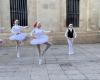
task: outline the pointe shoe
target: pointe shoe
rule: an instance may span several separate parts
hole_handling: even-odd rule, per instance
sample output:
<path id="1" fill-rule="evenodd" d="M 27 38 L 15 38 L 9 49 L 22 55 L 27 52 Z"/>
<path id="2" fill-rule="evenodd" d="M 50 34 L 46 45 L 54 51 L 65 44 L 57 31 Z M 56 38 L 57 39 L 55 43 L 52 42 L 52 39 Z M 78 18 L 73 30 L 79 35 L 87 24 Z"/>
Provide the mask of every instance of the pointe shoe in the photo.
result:
<path id="1" fill-rule="evenodd" d="M 68 53 L 69 55 L 74 54 L 73 51 L 72 53 Z"/>
<path id="2" fill-rule="evenodd" d="M 20 56 L 18 52 L 17 54 L 17 58 L 21 57 Z"/>
<path id="3" fill-rule="evenodd" d="M 42 63 L 42 59 L 39 59 L 39 65 L 43 64 Z"/>

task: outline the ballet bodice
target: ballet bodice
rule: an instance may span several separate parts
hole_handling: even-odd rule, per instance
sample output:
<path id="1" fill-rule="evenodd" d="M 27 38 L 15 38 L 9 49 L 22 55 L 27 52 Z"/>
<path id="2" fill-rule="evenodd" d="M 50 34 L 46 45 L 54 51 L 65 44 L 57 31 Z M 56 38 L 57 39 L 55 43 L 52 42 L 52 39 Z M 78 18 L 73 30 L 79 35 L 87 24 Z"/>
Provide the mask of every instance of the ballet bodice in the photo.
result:
<path id="1" fill-rule="evenodd" d="M 15 34 L 21 33 L 22 27 L 23 26 L 15 25 L 14 25 L 11 30 L 12 33 Z"/>
<path id="2" fill-rule="evenodd" d="M 45 35 L 44 31 L 45 30 L 36 28 L 32 30 L 31 35 L 33 35 L 37 38 L 41 37 Z"/>

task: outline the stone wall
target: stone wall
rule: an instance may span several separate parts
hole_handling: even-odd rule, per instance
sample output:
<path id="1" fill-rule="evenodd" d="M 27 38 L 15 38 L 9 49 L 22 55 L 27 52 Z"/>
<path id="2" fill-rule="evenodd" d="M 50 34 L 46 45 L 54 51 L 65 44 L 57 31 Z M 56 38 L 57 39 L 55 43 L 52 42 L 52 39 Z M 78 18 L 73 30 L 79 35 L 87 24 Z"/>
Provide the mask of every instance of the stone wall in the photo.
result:
<path id="1" fill-rule="evenodd" d="M 57 31 L 59 31 L 60 27 L 60 5 L 59 7 L 60 3 L 61 0 L 37 0 L 37 20 L 38 20 L 42 23 L 43 27 L 44 28 L 48 30 Z"/>
<path id="2" fill-rule="evenodd" d="M 10 5 L 9 0 L 0 0 L 0 19 L 1 17 L 0 22 L 0 27 L 3 27 L 7 29 L 10 29 L 10 7 L 9 3 Z"/>
<path id="3" fill-rule="evenodd" d="M 89 3 L 89 22 L 88 20 L 89 26 L 89 30 L 94 31 L 98 31 L 100 24 L 99 25 L 100 21 L 100 16 L 99 18 L 100 14 L 100 9 L 99 11 L 100 7 L 99 8 L 100 4 L 100 1 L 98 0 L 90 0 Z"/>
<path id="4" fill-rule="evenodd" d="M 52 32 L 50 35 L 52 39 L 51 40 L 55 42 L 53 43 L 62 44 L 66 42 L 65 36 L 64 38 L 64 33 L 66 29 L 64 26 L 65 26 L 66 18 L 66 0 L 27 0 L 28 10 L 28 25 L 31 26 L 32 26 L 32 23 L 37 20 L 41 22 L 44 29 L 49 30 L 53 31 Z M 80 0 L 80 20 L 79 27 L 75 28 L 75 29 L 78 34 L 77 40 L 76 38 L 75 41 L 77 43 L 93 43 L 100 42 L 100 12 L 99 8 L 100 2 L 99 0 Z M 10 5 L 9 0 L 0 0 L 0 27 L 4 27 L 9 30 L 10 28 Z M 31 29 L 26 32 L 28 32 L 32 29 L 30 28 Z"/>

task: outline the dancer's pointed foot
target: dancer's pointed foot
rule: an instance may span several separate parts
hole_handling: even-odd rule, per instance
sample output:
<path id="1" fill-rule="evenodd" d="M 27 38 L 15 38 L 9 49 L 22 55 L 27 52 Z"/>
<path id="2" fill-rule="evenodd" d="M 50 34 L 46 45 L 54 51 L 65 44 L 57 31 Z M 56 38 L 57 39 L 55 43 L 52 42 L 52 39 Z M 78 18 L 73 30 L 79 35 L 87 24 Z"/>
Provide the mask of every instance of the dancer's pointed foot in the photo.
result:
<path id="1" fill-rule="evenodd" d="M 21 57 L 20 56 L 18 52 L 17 54 L 17 58 Z"/>
<path id="2" fill-rule="evenodd" d="M 74 54 L 74 52 L 70 52 L 72 53 L 67 53 L 70 55 Z"/>
<path id="3" fill-rule="evenodd" d="M 39 65 L 43 64 L 42 63 L 42 59 L 39 59 Z"/>

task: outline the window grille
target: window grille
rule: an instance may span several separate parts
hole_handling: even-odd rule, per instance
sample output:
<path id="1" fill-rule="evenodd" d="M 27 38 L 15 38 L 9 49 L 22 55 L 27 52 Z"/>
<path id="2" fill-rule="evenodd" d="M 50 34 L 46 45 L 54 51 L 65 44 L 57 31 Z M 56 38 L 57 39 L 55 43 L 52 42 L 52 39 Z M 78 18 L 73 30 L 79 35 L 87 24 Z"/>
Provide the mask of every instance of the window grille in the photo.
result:
<path id="1" fill-rule="evenodd" d="M 67 12 L 66 22 L 67 26 L 69 26 L 67 25 L 71 23 L 75 26 L 73 27 L 79 27 L 79 0 L 67 0 L 66 4 L 67 2 L 66 14 Z"/>
<path id="2" fill-rule="evenodd" d="M 10 12 L 11 22 L 11 26 L 13 26 L 14 22 L 14 20 L 18 19 L 19 20 L 19 24 L 22 26 L 27 26 L 28 24 L 28 23 L 27 19 L 28 21 L 27 16 L 27 0 L 10 0 Z"/>

